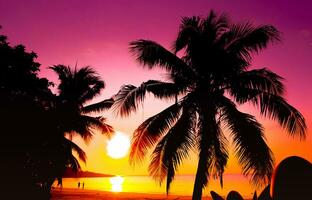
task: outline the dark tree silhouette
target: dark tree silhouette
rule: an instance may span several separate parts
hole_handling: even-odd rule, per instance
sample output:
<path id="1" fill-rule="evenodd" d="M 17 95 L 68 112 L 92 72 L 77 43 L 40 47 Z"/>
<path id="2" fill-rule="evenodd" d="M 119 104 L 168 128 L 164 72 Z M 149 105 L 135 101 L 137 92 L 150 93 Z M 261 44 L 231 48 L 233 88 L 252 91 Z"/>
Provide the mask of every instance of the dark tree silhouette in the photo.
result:
<path id="1" fill-rule="evenodd" d="M 96 130 L 103 134 L 110 134 L 113 132 L 113 128 L 109 125 L 105 123 L 105 118 L 101 116 L 87 115 L 108 109 L 113 105 L 113 99 L 108 99 L 98 103 L 85 105 L 91 100 L 99 94 L 105 86 L 104 82 L 101 79 L 91 67 L 83 67 L 79 70 L 75 68 L 73 71 L 70 67 L 62 65 L 58 65 L 49 68 L 57 73 L 60 81 L 58 88 L 58 94 L 55 98 L 49 112 L 51 127 L 53 138 L 50 139 L 47 145 L 48 146 L 47 151 L 53 150 L 46 161 L 47 165 L 42 173 L 46 175 L 46 186 L 45 190 L 49 192 L 56 177 L 60 180 L 66 167 L 71 167 L 75 172 L 81 169 L 78 161 L 72 153 L 72 151 L 75 151 L 81 161 L 86 162 L 86 154 L 81 148 L 71 141 L 72 135 L 80 135 L 87 143 L 91 139 Z M 41 162 L 45 159 L 37 159 Z"/>
<path id="2" fill-rule="evenodd" d="M 48 199 L 51 187 L 55 179 L 60 180 L 65 169 L 69 167 L 76 171 L 80 169 L 79 162 L 73 154 L 74 151 L 82 162 L 86 162 L 86 154 L 81 148 L 70 140 L 72 135 L 79 135 L 86 141 L 90 140 L 94 132 L 99 131 L 108 135 L 113 131 L 112 127 L 105 123 L 105 118 L 101 116 L 94 117 L 96 113 L 110 108 L 113 103 L 111 98 L 98 103 L 90 104 L 90 101 L 104 89 L 105 84 L 91 67 L 84 67 L 78 70 L 72 70 L 68 67 L 60 65 L 51 67 L 59 76 L 58 94 L 53 94 L 49 88 L 53 84 L 44 78 L 39 78 L 37 74 L 40 68 L 40 64 L 35 62 L 36 54 L 26 52 L 24 45 L 11 46 L 7 41 L 6 36 L 0 35 L 0 104 L 1 128 L 0 153 L 2 161 L 0 168 L 2 173 L 1 196 L 7 199 Z"/>
<path id="3" fill-rule="evenodd" d="M 40 147 L 44 138 L 46 120 L 45 119 L 45 109 L 49 104 L 49 100 L 53 95 L 49 88 L 51 84 L 48 80 L 37 76 L 39 70 L 40 64 L 35 62 L 36 54 L 32 52 L 28 53 L 23 45 L 11 46 L 7 41 L 6 36 L 0 36 L 0 114 L 1 128 L 0 153 L 2 161 L 0 167 L 2 181 L 1 188 L 2 193 L 1 196 L 6 199 L 33 199 L 34 195 L 39 195 L 40 192 L 37 187 L 35 177 L 37 173 L 31 170 L 29 163 L 31 157 L 40 154 Z"/>
<path id="4" fill-rule="evenodd" d="M 248 102 L 250 102 L 260 109 L 261 115 L 275 120 L 293 136 L 305 137 L 306 124 L 303 116 L 284 99 L 284 86 L 282 82 L 283 78 L 266 68 L 258 69 L 249 69 L 253 54 L 267 47 L 268 43 L 280 40 L 280 35 L 277 29 L 270 25 L 262 25 L 256 26 L 250 23 L 230 23 L 226 15 L 217 15 L 212 10 L 207 17 L 186 17 L 182 18 L 178 36 L 173 45 L 173 52 L 150 40 L 138 40 L 131 43 L 131 50 L 139 62 L 150 69 L 157 67 L 165 69 L 169 72 L 169 82 L 150 80 L 137 87 L 130 85 L 124 85 L 116 96 L 116 108 L 121 116 L 128 116 L 132 111 L 136 111 L 140 103 L 144 101 L 145 96 L 148 92 L 161 99 L 176 99 L 175 103 L 159 113 L 147 119 L 135 130 L 132 143 L 130 156 L 131 162 L 142 160 L 148 150 L 156 145 L 152 155 L 149 171 L 152 176 L 161 182 L 166 178 L 168 192 L 176 171 L 183 159 L 187 158 L 191 149 L 197 149 L 199 159 L 193 193 L 193 200 L 201 199 L 203 188 L 207 186 L 209 177 L 219 178 L 222 186 L 222 178 L 228 158 L 228 141 L 223 132 L 223 128 L 227 128 L 230 132 L 235 148 L 236 155 L 245 175 L 250 175 L 255 185 L 270 181 L 273 168 L 273 155 L 265 141 L 263 127 L 252 115 L 239 111 L 236 106 Z"/>
<path id="5" fill-rule="evenodd" d="M 92 127 L 97 129 L 104 133 L 110 133 L 113 131 L 112 127 L 104 123 L 105 118 L 101 116 L 95 117 L 90 116 L 86 114 L 99 112 L 110 108 L 113 104 L 113 99 L 109 99 L 96 103 L 87 105 L 87 103 L 95 97 L 99 95 L 102 90 L 105 86 L 105 84 L 92 68 L 88 66 L 80 69 L 71 70 L 70 67 L 60 65 L 49 67 L 57 73 L 60 81 L 58 87 L 59 93 L 56 98 L 55 105 L 55 111 L 62 131 L 70 134 L 75 133 L 79 134 L 84 139 L 87 141 L 92 138 L 93 131 Z"/>

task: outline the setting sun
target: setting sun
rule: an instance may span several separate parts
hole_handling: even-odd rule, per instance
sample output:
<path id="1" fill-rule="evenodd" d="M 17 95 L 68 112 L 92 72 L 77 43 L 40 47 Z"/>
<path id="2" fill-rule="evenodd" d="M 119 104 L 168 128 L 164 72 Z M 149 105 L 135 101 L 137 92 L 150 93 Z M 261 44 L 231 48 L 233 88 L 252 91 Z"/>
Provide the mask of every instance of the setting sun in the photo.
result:
<path id="1" fill-rule="evenodd" d="M 107 154 L 111 157 L 115 159 L 118 159 L 126 156 L 128 152 L 130 145 L 130 137 L 125 134 L 120 132 L 116 132 L 116 134 L 108 141 L 107 148 Z"/>

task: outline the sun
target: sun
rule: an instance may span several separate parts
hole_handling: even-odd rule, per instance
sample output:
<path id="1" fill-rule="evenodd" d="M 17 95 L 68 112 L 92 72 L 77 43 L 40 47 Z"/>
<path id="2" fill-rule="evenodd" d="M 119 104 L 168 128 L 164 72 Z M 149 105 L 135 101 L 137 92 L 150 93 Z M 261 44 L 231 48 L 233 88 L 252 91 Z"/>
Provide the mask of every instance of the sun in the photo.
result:
<path id="1" fill-rule="evenodd" d="M 116 132 L 114 136 L 108 141 L 107 148 L 107 153 L 111 158 L 118 159 L 126 156 L 128 152 L 130 145 L 130 137 L 125 134 L 120 132 Z"/>

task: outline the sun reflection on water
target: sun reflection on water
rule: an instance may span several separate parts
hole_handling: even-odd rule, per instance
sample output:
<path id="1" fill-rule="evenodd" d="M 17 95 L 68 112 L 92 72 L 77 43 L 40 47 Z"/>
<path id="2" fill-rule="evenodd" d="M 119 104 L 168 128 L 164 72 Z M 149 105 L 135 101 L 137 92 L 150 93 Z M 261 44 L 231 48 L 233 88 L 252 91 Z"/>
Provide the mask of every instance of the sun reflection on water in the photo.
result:
<path id="1" fill-rule="evenodd" d="M 122 183 L 124 182 L 124 178 L 120 176 L 116 176 L 111 178 L 110 179 L 111 187 L 111 191 L 114 192 L 121 192 L 122 190 Z"/>
<path id="2" fill-rule="evenodd" d="M 165 194 L 166 189 L 164 184 L 160 187 L 158 182 L 155 181 L 152 177 L 148 176 L 115 176 L 111 177 L 87 178 L 63 178 L 63 188 L 77 188 L 77 183 L 80 182 L 80 183 L 85 182 L 85 189 L 114 192 L 118 195 L 118 192 L 141 193 L 152 194 Z M 242 175 L 234 174 L 224 174 L 224 184 L 222 189 L 218 180 L 211 180 L 209 189 L 203 191 L 206 196 L 210 194 L 210 190 L 212 190 L 223 196 L 227 195 L 229 191 L 234 190 L 239 191 L 242 195 L 252 199 L 252 195 L 256 188 L 249 183 L 249 178 Z M 171 194 L 182 195 L 192 195 L 195 176 L 187 175 L 179 175 L 175 177 L 175 181 L 172 183 Z M 53 186 L 58 189 L 57 182 L 56 180 Z M 258 188 L 257 193 L 261 192 L 264 188 Z"/>

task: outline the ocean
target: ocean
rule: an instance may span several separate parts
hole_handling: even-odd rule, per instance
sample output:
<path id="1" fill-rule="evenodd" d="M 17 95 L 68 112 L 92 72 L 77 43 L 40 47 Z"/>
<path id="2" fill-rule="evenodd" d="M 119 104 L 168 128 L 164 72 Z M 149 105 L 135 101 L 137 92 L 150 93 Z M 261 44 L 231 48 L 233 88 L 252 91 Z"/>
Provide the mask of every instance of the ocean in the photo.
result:
<path id="1" fill-rule="evenodd" d="M 63 188 L 78 188 L 78 183 L 80 183 L 79 189 L 99 190 L 103 191 L 120 192 L 142 193 L 155 194 L 166 194 L 166 183 L 160 184 L 148 176 L 116 176 L 112 177 L 88 178 L 63 178 Z M 210 180 L 209 185 L 204 189 L 203 195 L 207 195 L 210 196 L 210 191 L 212 190 L 225 197 L 231 190 L 235 190 L 239 192 L 242 196 L 250 198 L 253 194 L 256 188 L 251 184 L 247 178 L 241 175 L 237 174 L 225 174 L 224 177 L 224 183 L 222 189 L 218 180 Z M 184 195 L 188 196 L 192 195 L 194 181 L 195 177 L 191 175 L 177 175 L 171 185 L 170 194 L 180 195 Z M 263 189 L 261 188 L 257 188 L 257 194 Z M 55 188 L 59 187 L 55 181 L 54 186 Z"/>

